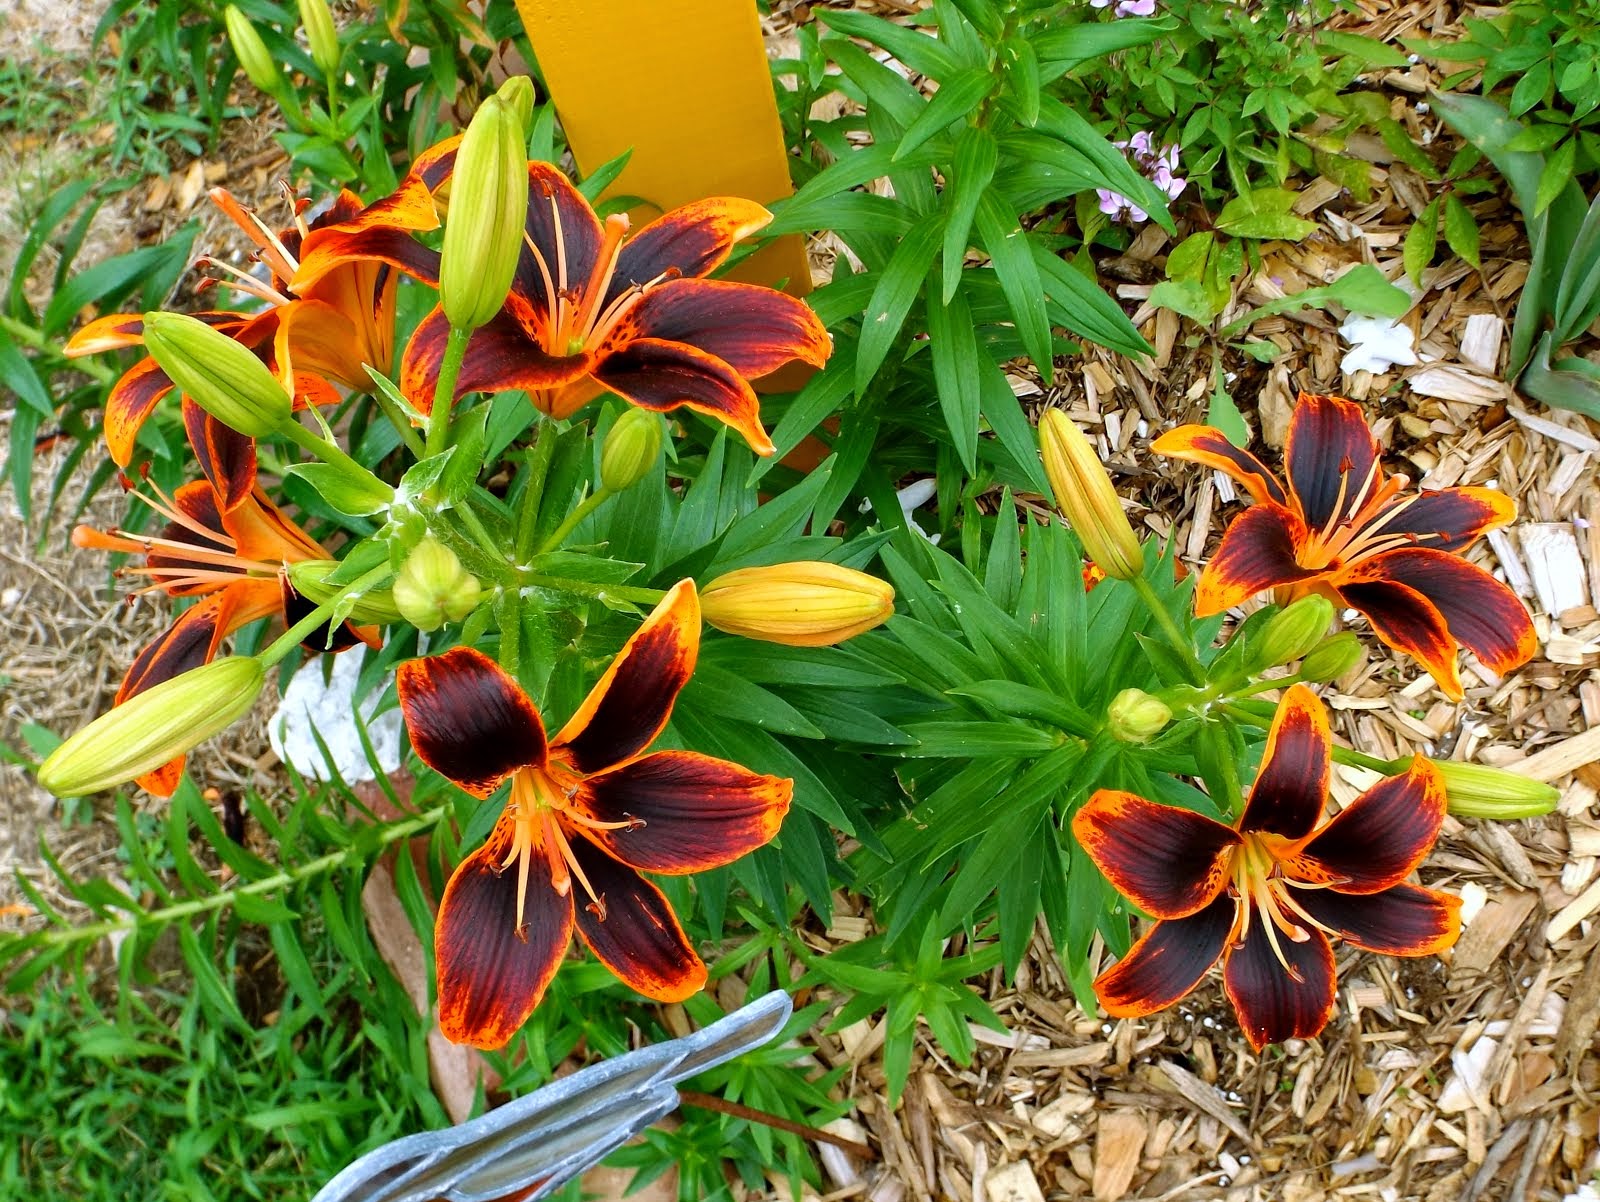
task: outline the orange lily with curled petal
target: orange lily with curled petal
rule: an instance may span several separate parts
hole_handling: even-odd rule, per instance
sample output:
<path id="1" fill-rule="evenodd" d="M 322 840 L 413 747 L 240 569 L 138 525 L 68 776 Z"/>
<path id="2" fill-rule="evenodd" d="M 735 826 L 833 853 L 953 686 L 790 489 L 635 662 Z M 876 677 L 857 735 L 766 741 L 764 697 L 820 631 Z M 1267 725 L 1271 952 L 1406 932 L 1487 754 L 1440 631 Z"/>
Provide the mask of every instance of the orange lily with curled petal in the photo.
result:
<path id="1" fill-rule="evenodd" d="M 817 316 L 802 302 L 767 287 L 704 279 L 725 261 L 736 242 L 766 225 L 772 216 L 756 203 L 729 197 L 701 200 L 670 211 L 631 236 L 625 215 L 602 220 L 562 173 L 546 163 L 529 163 L 530 197 L 521 262 L 500 316 L 473 332 L 457 384 L 456 398 L 473 391 L 527 390 L 541 412 L 563 419 L 606 391 L 641 407 L 662 412 L 684 406 L 729 424 L 760 454 L 773 453 L 750 381 L 796 358 L 820 367 L 832 346 Z M 429 204 L 434 223 L 442 173 L 453 163 L 454 144 L 430 152 L 425 171 L 414 170 L 394 196 L 373 206 L 304 259 L 297 280 L 311 280 L 338 258 L 370 254 L 432 282 L 437 277 L 418 270 L 415 251 L 400 251 L 412 231 L 428 229 Z M 401 386 L 418 410 L 429 411 L 449 329 L 442 310 L 436 308 L 419 326 L 402 356 Z"/>
<path id="2" fill-rule="evenodd" d="M 400 665 L 397 690 L 412 745 L 424 762 L 476 797 L 486 797 L 509 778 L 510 798 L 488 841 L 458 865 L 441 899 L 435 934 L 440 1026 L 448 1038 L 487 1049 L 503 1046 L 537 1007 L 575 932 L 596 957 L 629 986 L 654 1000 L 681 1001 L 701 989 L 708 974 L 662 893 L 639 872 L 686 874 L 724 865 L 768 842 L 778 831 L 791 799 L 793 781 L 762 775 L 730 762 L 688 751 L 645 752 L 667 723 L 677 694 L 694 670 L 701 620 L 693 580 L 684 580 L 670 591 L 623 648 L 566 726 L 549 739 L 538 710 L 514 680 L 485 656 L 467 646 Z"/>
<path id="3" fill-rule="evenodd" d="M 280 613 L 288 626 L 308 615 L 313 607 L 290 586 L 285 565 L 302 560 L 331 559 L 330 554 L 286 516 L 257 488 L 230 511 L 223 508 L 218 491 L 206 480 L 183 484 L 172 497 L 140 497 L 168 522 L 157 536 L 78 526 L 71 535 L 76 546 L 145 555 L 144 566 L 119 568 L 118 575 L 145 577 L 149 582 L 141 591 L 164 590 L 169 596 L 198 598 L 197 603 L 182 612 L 170 628 L 141 651 L 128 670 L 115 698 L 114 705 L 215 658 L 224 639 L 251 622 Z M 137 780 L 141 787 L 160 796 L 171 796 L 181 777 L 184 759 L 179 757 Z M 333 649 L 342 650 L 361 640 L 376 646 L 375 633 L 345 625 L 333 633 Z M 329 631 L 323 626 L 302 642 L 309 651 L 319 652 L 329 647 Z"/>
<path id="4" fill-rule="evenodd" d="M 1326 712 L 1306 685 L 1289 688 L 1272 724 L 1260 771 L 1238 823 L 1229 827 L 1197 813 L 1108 789 L 1097 792 L 1073 818 L 1073 831 L 1083 849 L 1121 894 L 1158 919 L 1120 961 L 1094 981 L 1095 992 L 1113 1017 L 1137 1017 L 1163 1009 L 1190 993 L 1220 958 L 1224 984 L 1251 1047 L 1319 1034 L 1334 1013 L 1335 975 L 1330 936 L 1375 953 L 1414 957 L 1436 953 L 1452 945 L 1460 934 L 1460 898 L 1405 882 L 1435 843 L 1446 812 L 1446 786 L 1434 765 L 1419 755 L 1406 773 L 1379 781 L 1328 822 L 1322 822 L 1332 757 Z"/>
<path id="5" fill-rule="evenodd" d="M 1268 589 L 1275 590 L 1281 605 L 1314 591 L 1365 615 L 1384 643 L 1419 660 L 1451 699 L 1464 696 L 1455 661 L 1459 645 L 1501 676 L 1530 660 L 1538 646 L 1527 609 L 1508 587 L 1461 555 L 1478 537 L 1515 519 L 1515 502 L 1496 489 L 1457 487 L 1405 494 L 1405 476 L 1383 477 L 1378 444 L 1356 404 L 1334 396 L 1301 394 L 1290 421 L 1286 450 L 1287 484 L 1213 428 L 1191 424 L 1164 434 L 1151 445 L 1157 453 L 1202 463 L 1227 473 L 1244 487 L 1256 503 L 1232 523 L 1197 585 L 1195 608 L 1200 617 L 1218 613 Z"/>

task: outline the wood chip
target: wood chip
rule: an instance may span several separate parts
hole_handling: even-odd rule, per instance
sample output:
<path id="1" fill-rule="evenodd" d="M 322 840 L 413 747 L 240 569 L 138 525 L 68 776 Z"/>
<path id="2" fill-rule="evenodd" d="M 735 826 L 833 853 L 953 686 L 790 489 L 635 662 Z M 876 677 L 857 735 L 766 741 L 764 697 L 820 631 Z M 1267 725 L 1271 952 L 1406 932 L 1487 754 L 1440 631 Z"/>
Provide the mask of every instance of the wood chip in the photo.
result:
<path id="1" fill-rule="evenodd" d="M 1092 1189 L 1094 1198 L 1102 1202 L 1116 1202 L 1124 1197 L 1132 1181 L 1147 1134 L 1144 1120 L 1136 1110 L 1118 1110 L 1101 1115 L 1097 1125 Z"/>
<path id="2" fill-rule="evenodd" d="M 983 1180 L 988 1202 L 1044 1202 L 1044 1196 L 1031 1166 L 1026 1161 L 1014 1161 L 996 1166 Z"/>
<path id="3" fill-rule="evenodd" d="M 1214 1119 L 1247 1146 L 1253 1148 L 1257 1145 L 1249 1130 L 1227 1104 L 1218 1090 L 1178 1064 L 1163 1059 L 1155 1067 L 1163 1081 L 1153 1082 L 1176 1093 L 1186 1101 Z"/>

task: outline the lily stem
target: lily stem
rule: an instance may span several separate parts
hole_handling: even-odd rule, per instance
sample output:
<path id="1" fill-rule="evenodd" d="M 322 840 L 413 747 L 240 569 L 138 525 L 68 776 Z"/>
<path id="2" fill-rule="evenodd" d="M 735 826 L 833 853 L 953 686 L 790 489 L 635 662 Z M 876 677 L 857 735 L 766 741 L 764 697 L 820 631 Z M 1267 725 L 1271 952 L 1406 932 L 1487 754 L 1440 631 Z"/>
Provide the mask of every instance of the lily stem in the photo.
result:
<path id="1" fill-rule="evenodd" d="M 340 598 L 318 605 L 311 613 L 296 623 L 257 656 L 264 668 L 269 668 L 279 662 L 288 652 L 321 626 L 327 623 L 337 605 L 344 595 L 359 595 L 378 581 L 393 573 L 388 563 L 383 562 L 343 589 Z"/>
<path id="2" fill-rule="evenodd" d="M 425 457 L 424 443 L 409 419 L 405 415 L 393 399 L 388 396 L 380 389 L 375 389 L 371 395 L 402 441 L 415 458 L 420 460 Z"/>
<path id="3" fill-rule="evenodd" d="M 331 441 L 315 434 L 297 421 L 291 419 L 282 426 L 281 431 L 288 439 L 320 460 L 343 470 L 346 474 L 379 492 L 385 493 L 392 499 L 394 488 L 383 481 Z"/>
<path id="4" fill-rule="evenodd" d="M 456 385 L 472 330 L 452 326 L 449 332 L 426 429 L 425 452 L 430 457 L 443 453 L 447 445 Z"/>
<path id="5" fill-rule="evenodd" d="M 666 595 L 665 591 L 644 587 L 604 584 L 564 577 L 539 574 L 519 570 L 518 577 L 520 584 L 527 587 L 536 587 L 599 599 L 608 598 L 653 605 L 657 603 Z"/>
<path id="6" fill-rule="evenodd" d="M 1172 647 L 1185 662 L 1194 678 L 1196 684 L 1205 681 L 1205 669 L 1194 650 L 1191 639 L 1183 632 L 1163 602 L 1157 595 L 1152 584 L 1143 575 L 1132 577 L 1130 582 Z"/>
<path id="7" fill-rule="evenodd" d="M 602 486 L 574 508 L 557 528 L 539 546 L 537 553 L 541 554 L 559 547 L 568 534 L 585 518 L 614 493 Z"/>

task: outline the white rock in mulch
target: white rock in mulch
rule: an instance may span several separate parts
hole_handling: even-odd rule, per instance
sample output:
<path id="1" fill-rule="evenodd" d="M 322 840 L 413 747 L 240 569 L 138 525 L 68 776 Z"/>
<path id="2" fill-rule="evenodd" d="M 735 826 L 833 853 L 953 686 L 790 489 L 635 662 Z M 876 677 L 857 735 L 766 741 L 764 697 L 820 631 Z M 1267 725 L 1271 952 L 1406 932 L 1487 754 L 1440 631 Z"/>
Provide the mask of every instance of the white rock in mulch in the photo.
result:
<path id="1" fill-rule="evenodd" d="M 1339 333 L 1352 346 L 1340 362 L 1341 371 L 1349 375 L 1361 369 L 1382 375 L 1395 365 L 1414 365 L 1420 362 L 1414 348 L 1414 332 L 1408 327 L 1395 320 L 1351 315 L 1339 326 Z"/>
<path id="2" fill-rule="evenodd" d="M 320 655 L 298 668 L 267 727 L 272 751 L 304 777 L 320 780 L 330 779 L 329 766 L 313 732 L 320 735 L 332 758 L 332 766 L 346 783 L 353 784 L 376 779 L 363 747 L 357 724 L 357 708 L 354 696 L 366 649 L 353 649 L 334 657 L 332 670 L 324 682 L 324 662 Z M 358 708 L 380 768 L 385 774 L 397 771 L 400 761 L 400 732 L 403 720 L 401 712 L 394 708 L 374 718 L 383 690 L 375 687 Z"/>

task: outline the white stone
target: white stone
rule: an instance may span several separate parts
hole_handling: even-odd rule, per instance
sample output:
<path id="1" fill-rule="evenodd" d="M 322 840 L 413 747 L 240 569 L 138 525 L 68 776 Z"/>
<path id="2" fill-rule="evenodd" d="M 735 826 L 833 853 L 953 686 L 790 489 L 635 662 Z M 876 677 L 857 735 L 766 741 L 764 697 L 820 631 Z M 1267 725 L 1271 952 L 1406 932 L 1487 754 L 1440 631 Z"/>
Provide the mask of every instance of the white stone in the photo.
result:
<path id="1" fill-rule="evenodd" d="M 365 652 L 364 647 L 337 655 L 325 684 L 323 657 L 312 658 L 297 670 L 267 728 L 272 751 L 303 776 L 319 780 L 330 779 L 328 765 L 313 733 L 321 735 L 341 779 L 352 784 L 376 779 L 359 734 L 354 696 Z M 396 707 L 374 718 L 383 690 L 375 687 L 358 708 L 380 768 L 387 774 L 399 768 L 402 714 Z"/>

